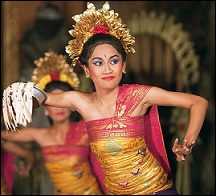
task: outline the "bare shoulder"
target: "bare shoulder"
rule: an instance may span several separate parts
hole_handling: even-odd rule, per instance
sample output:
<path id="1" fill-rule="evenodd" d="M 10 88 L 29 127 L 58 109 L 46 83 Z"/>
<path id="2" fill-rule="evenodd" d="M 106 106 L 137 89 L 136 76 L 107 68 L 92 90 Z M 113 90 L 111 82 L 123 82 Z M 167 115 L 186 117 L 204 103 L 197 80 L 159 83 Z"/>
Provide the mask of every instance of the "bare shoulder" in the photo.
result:
<path id="1" fill-rule="evenodd" d="M 29 127 L 21 129 L 20 128 L 17 132 L 17 134 L 20 134 L 20 136 L 24 135 L 22 136 L 28 135 L 32 135 L 32 137 L 36 138 L 46 133 L 48 129 L 49 128 L 44 127 L 46 128 Z"/>
<path id="2" fill-rule="evenodd" d="M 33 136 L 38 143 L 40 140 L 47 140 L 45 139 L 50 137 L 50 131 L 51 127 L 37 128 L 35 127 L 31 129 L 33 131 L 30 133 L 29 134 L 33 133 L 32 134 Z"/>
<path id="3" fill-rule="evenodd" d="M 69 100 L 72 105 L 76 108 L 77 107 L 81 107 L 79 106 L 85 104 L 85 103 L 90 101 L 92 96 L 92 93 L 87 92 L 73 91 L 67 91 L 69 92 L 64 92 L 66 96 L 66 99 Z"/>
<path id="4" fill-rule="evenodd" d="M 173 106 L 178 106 L 188 108 L 192 105 L 199 102 L 205 104 L 207 103 L 207 100 L 204 98 L 200 96 L 194 94 L 182 92 L 174 91 L 170 91 L 157 87 L 152 87 L 147 94 L 145 98 L 145 102 L 151 105 Z"/>
<path id="5" fill-rule="evenodd" d="M 93 102 L 92 101 L 95 94 L 95 92 L 83 92 L 85 93 L 81 92 L 80 92 L 83 99 L 84 99 L 89 102 Z"/>
<path id="6" fill-rule="evenodd" d="M 145 104 L 150 103 L 148 104 L 152 105 L 151 102 L 153 100 L 157 99 L 159 95 L 160 96 L 163 96 L 168 93 L 170 92 L 168 91 L 163 89 L 155 86 L 152 86 L 147 93 L 144 99 L 144 102 Z"/>
<path id="7" fill-rule="evenodd" d="M 78 111 L 80 113 L 85 121 L 88 120 L 89 120 L 89 115 L 93 116 L 96 108 L 95 109 L 94 100 L 95 92 L 92 92 L 88 93 L 83 93 L 81 94 L 81 98 L 82 102 L 79 104 L 77 112 Z"/>

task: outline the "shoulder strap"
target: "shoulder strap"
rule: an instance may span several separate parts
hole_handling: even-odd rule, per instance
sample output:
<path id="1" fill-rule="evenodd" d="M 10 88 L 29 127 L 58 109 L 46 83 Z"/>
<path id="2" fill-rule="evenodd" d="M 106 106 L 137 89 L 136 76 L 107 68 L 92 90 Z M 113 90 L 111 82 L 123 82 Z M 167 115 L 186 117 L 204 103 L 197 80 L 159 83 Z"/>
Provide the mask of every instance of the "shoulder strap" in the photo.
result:
<path id="1" fill-rule="evenodd" d="M 82 120 L 78 122 L 71 122 L 71 124 L 66 136 L 65 141 L 65 145 L 78 145 L 76 144 L 82 145 L 80 144 L 84 145 L 88 145 L 89 141 L 87 131 L 84 120 Z"/>
<path id="2" fill-rule="evenodd" d="M 140 103 L 145 96 L 151 88 L 151 86 L 142 85 L 134 84 L 129 85 L 127 84 L 122 85 L 124 86 L 120 86 L 118 98 L 117 97 L 116 111 L 115 116 L 130 116 L 132 113 Z"/>

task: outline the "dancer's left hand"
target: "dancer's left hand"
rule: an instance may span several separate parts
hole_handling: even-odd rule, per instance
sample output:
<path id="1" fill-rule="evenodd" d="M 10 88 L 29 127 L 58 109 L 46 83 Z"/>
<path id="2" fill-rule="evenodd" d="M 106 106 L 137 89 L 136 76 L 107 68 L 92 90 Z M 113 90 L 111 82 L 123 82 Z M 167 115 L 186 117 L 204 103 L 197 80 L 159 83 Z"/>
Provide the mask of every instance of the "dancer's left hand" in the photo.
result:
<path id="1" fill-rule="evenodd" d="M 178 138 L 176 138 L 174 142 L 174 144 L 172 148 L 172 150 L 176 155 L 176 160 L 180 162 L 185 160 L 186 155 L 190 154 L 192 151 L 192 147 L 194 146 L 195 142 L 195 141 L 190 144 L 187 144 L 187 140 L 184 140 L 182 145 L 179 145 L 178 142 Z"/>

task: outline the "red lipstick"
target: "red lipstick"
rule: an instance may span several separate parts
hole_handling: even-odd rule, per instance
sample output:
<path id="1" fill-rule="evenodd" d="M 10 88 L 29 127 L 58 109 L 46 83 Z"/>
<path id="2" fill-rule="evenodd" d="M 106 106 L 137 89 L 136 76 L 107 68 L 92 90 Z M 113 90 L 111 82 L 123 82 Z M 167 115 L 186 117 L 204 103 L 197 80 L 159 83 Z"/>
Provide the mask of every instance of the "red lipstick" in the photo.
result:
<path id="1" fill-rule="evenodd" d="M 111 76 L 107 77 L 104 77 L 101 79 L 109 81 L 113 79 L 114 77 L 115 76 Z"/>

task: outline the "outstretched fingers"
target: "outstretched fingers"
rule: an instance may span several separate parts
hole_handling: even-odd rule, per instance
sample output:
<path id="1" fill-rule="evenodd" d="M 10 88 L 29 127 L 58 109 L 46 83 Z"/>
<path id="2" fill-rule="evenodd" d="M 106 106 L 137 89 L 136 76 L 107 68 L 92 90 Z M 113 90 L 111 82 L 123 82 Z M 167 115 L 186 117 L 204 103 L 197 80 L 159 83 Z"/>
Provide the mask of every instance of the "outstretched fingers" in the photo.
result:
<path id="1" fill-rule="evenodd" d="M 173 145 L 172 150 L 176 155 L 176 160 L 179 161 L 184 161 L 186 156 L 186 155 L 190 154 L 195 143 L 195 141 L 194 141 L 190 144 L 187 143 L 187 140 L 184 140 L 182 144 L 183 145 L 179 145 L 178 140 L 178 138 L 176 138 Z"/>

